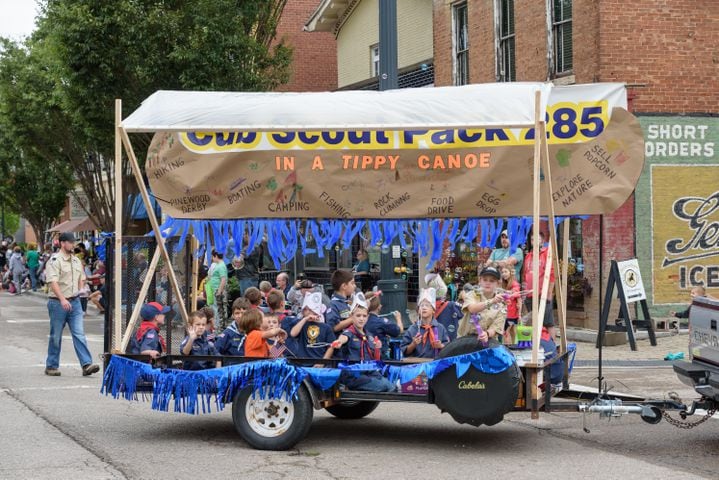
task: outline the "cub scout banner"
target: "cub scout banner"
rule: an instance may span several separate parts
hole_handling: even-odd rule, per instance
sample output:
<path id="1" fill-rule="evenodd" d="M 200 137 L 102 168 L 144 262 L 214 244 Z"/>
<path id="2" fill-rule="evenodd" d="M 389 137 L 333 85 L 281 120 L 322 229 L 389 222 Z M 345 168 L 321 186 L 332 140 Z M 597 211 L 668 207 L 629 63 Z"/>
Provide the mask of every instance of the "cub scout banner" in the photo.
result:
<path id="1" fill-rule="evenodd" d="M 164 132 L 156 133 L 147 155 L 146 170 L 154 195 L 161 202 L 164 212 L 175 218 L 229 219 L 242 218 L 353 218 L 386 219 L 517 216 L 532 214 L 532 188 L 534 128 L 498 125 L 512 120 L 510 114 L 495 122 L 481 111 L 476 116 L 487 120 L 492 126 L 437 128 L 428 119 L 426 128 L 379 128 L 384 124 L 392 125 L 394 121 L 370 122 L 358 117 L 357 128 L 295 129 L 271 129 L 263 118 L 262 129 L 229 130 L 192 129 L 190 124 L 180 128 L 171 121 L 173 114 L 166 114 Z M 637 120 L 619 105 L 625 97 L 601 85 L 551 90 L 546 105 L 547 129 L 555 211 L 557 215 L 595 214 L 611 212 L 620 206 L 632 192 L 643 167 L 644 152 L 643 135 Z M 505 108 L 512 108 L 512 98 L 507 99 Z M 516 124 L 527 125 L 524 116 Z M 417 89 L 426 91 L 429 99 L 433 89 Z M 225 118 L 216 125 L 227 125 Z M 311 113 L 313 104 L 305 105 Z"/>

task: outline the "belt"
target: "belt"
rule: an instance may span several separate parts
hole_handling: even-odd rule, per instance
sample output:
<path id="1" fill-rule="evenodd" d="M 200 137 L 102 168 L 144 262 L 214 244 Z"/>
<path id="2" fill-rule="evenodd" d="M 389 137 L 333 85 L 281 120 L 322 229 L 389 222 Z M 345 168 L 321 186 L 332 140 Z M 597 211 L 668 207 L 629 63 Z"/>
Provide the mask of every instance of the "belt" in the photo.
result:
<path id="1" fill-rule="evenodd" d="M 72 301 L 79 298 L 78 296 L 74 296 L 72 297 L 67 297 L 66 300 L 68 301 Z M 60 301 L 58 298 L 54 297 L 48 297 L 49 300 Z"/>

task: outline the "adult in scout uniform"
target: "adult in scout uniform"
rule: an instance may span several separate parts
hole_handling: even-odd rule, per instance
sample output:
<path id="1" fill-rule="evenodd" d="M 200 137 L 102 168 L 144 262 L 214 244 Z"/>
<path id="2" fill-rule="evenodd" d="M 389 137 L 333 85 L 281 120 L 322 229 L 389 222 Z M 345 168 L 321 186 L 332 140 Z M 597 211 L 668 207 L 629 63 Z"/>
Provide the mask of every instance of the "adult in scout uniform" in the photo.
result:
<path id="1" fill-rule="evenodd" d="M 445 327 L 451 341 L 456 340 L 459 322 L 463 315 L 460 305 L 456 302 L 446 299 L 448 288 L 442 278 L 437 274 L 429 274 L 424 277 L 428 287 L 435 288 L 437 297 L 435 312 L 435 317 L 438 322 Z"/>
<path id="2" fill-rule="evenodd" d="M 479 340 L 484 343 L 489 341 L 498 342 L 503 332 L 506 319 L 507 310 L 503 293 L 499 287 L 500 273 L 495 267 L 485 267 L 480 273 L 479 288 L 467 293 L 462 308 L 464 315 L 459 325 L 458 336 L 480 335 Z M 477 323 L 481 328 L 481 335 L 478 331 Z"/>
<path id="3" fill-rule="evenodd" d="M 48 309 L 51 327 L 46 364 L 45 374 L 51 376 L 60 376 L 59 366 L 62 335 L 65 325 L 68 324 L 72 336 L 74 348 L 79 360 L 84 377 L 99 372 L 99 366 L 92 363 L 92 357 L 88 347 L 83 327 L 83 314 L 79 294 L 85 284 L 85 275 L 82 263 L 73 253 L 75 241 L 73 233 L 62 233 L 59 237 L 60 250 L 51 257 L 46 268 L 46 281 L 49 286 L 48 297 Z"/>

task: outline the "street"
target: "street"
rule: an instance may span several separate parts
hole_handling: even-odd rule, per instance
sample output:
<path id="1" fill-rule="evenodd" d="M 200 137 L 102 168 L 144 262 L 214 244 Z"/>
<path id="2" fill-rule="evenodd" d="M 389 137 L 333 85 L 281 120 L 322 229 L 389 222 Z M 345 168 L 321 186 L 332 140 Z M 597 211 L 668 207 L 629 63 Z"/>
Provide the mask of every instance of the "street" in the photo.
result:
<path id="1" fill-rule="evenodd" d="M 498 473 L 514 479 L 559 476 L 565 478 L 716 478 L 719 467 L 719 421 L 712 419 L 693 430 L 680 430 L 664 422 L 652 427 L 634 416 L 607 421 L 595 415 L 585 418 L 590 434 L 583 431 L 580 413 L 543 414 L 538 422 L 523 414 L 511 414 L 498 426 L 478 428 L 456 424 L 448 415 L 440 413 L 433 405 L 384 404 L 365 420 L 340 421 L 323 411 L 316 412 L 310 435 L 290 452 L 266 452 L 250 449 L 235 432 L 229 408 L 218 414 L 192 416 L 152 411 L 148 402 L 129 402 L 99 395 L 101 376 L 82 377 L 67 329 L 63 341 L 61 377 L 53 378 L 43 375 L 48 329 L 46 302 L 41 295 L 12 296 L 0 291 L 0 411 L 0 478 L 102 479 L 107 478 L 149 479 L 154 478 L 320 478 L 476 478 Z M 604 373 L 616 390 L 660 396 L 673 389 L 687 401 L 694 393 L 679 383 L 668 365 L 648 368 L 609 368 Z M 90 349 L 96 358 L 102 351 L 102 318 L 91 306 L 85 324 Z M 597 372 L 594 367 L 576 368 L 572 382 L 588 385 Z M 641 345 L 648 358 L 658 358 L 645 345 Z M 588 344 L 580 344 L 579 349 L 593 348 Z"/>

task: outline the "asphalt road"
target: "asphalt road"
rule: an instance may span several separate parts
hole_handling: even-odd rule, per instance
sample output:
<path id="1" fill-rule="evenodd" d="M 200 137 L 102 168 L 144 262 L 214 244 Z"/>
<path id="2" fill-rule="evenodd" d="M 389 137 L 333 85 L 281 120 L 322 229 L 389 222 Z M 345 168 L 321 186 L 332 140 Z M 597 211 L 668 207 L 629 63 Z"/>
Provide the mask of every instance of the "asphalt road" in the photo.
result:
<path id="1" fill-rule="evenodd" d="M 63 344 L 60 378 L 49 378 L 43 374 L 49 328 L 45 300 L 36 296 L 14 297 L 0 291 L 0 478 L 97 479 L 112 478 L 149 479 L 260 478 L 264 479 L 385 478 L 401 479 L 474 478 L 502 475 L 512 479 L 556 477 L 618 479 L 646 478 L 661 479 L 717 478 L 719 474 L 719 421 L 714 419 L 693 430 L 679 430 L 664 422 L 653 427 L 632 416 L 606 421 L 594 416 L 585 418 L 589 434 L 582 431 L 582 415 L 577 413 L 545 414 L 536 422 L 524 414 L 510 414 L 498 426 L 477 428 L 458 424 L 431 405 L 383 404 L 366 420 L 340 421 L 323 411 L 317 412 L 309 436 L 291 452 L 263 452 L 250 449 L 235 432 L 229 409 L 218 414 L 192 416 L 151 411 L 149 403 L 116 400 L 99 395 L 101 376 L 82 377 L 67 331 Z M 639 369 L 607 369 L 606 376 L 618 390 L 661 396 L 672 389 L 687 399 L 693 393 L 678 382 L 669 368 Z M 100 355 L 102 347 L 102 319 L 91 306 L 85 327 L 93 355 Z M 576 369 L 573 382 L 587 384 L 597 373 L 592 369 Z"/>

